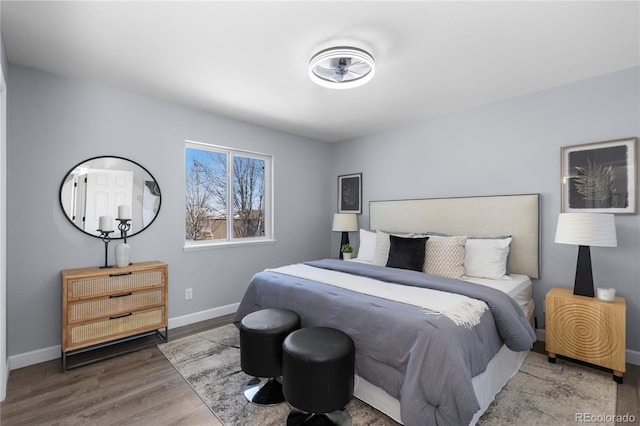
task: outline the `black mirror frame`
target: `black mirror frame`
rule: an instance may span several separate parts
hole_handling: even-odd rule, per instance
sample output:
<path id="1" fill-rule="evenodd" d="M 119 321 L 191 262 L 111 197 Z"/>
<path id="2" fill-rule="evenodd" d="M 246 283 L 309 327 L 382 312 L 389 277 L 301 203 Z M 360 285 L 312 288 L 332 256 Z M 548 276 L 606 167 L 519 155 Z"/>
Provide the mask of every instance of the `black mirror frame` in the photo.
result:
<path id="1" fill-rule="evenodd" d="M 155 177 L 145 167 L 133 160 L 119 156 L 111 155 L 102 155 L 89 158 L 79 162 L 67 171 L 60 184 L 58 197 L 60 206 L 64 216 L 71 224 L 75 229 L 85 234 L 95 238 L 102 239 L 102 236 L 92 234 L 78 227 L 67 214 L 64 207 L 62 199 L 62 191 L 66 180 L 70 173 L 84 163 L 103 158 L 110 158 L 127 161 L 139 167 L 151 177 L 156 184 L 159 195 L 159 202 L 157 211 L 151 222 L 137 232 L 131 234 L 127 234 L 126 238 L 128 239 L 133 236 L 137 235 L 145 230 L 153 224 L 157 218 L 160 212 L 162 203 L 162 196 L 159 184 Z M 111 240 L 124 239 L 120 236 L 114 236 L 118 233 L 114 233 L 113 237 L 110 238 Z"/>

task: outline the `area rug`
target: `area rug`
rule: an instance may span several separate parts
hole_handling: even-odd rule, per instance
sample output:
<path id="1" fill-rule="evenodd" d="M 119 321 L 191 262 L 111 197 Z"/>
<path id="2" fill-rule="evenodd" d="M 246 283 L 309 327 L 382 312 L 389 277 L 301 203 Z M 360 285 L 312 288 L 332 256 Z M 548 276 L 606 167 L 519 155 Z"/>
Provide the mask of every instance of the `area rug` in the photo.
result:
<path id="1" fill-rule="evenodd" d="M 549 363 L 546 355 L 530 352 L 516 375 L 504 387 L 477 423 L 482 426 L 509 425 L 573 425 L 584 423 L 603 425 L 615 424 L 612 418 L 616 413 L 617 384 L 612 377 L 612 373 L 603 371 L 560 359 L 555 364 Z"/>
<path id="2" fill-rule="evenodd" d="M 548 363 L 546 355 L 530 352 L 517 374 L 510 380 L 477 423 L 484 426 L 509 425 L 565 425 L 587 422 L 578 420 L 576 416 L 588 417 L 591 424 L 607 424 L 608 416 L 615 415 L 616 385 L 609 373 L 561 360 L 554 364 Z M 241 388 L 252 378 L 240 370 L 239 334 L 235 325 L 227 325 L 157 346 L 215 415 L 225 426 L 272 425 L 284 425 L 290 409 L 289 405 L 260 406 L 246 402 Z M 352 419 L 353 426 L 376 426 L 399 425 L 395 421 L 355 397 L 347 407 Z"/>

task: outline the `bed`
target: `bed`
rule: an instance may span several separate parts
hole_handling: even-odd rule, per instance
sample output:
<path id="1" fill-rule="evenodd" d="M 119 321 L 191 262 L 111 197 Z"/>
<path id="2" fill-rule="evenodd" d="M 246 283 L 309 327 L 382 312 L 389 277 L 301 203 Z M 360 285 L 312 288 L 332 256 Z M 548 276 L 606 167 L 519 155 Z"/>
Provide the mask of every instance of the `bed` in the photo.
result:
<path id="1" fill-rule="evenodd" d="M 362 230 L 357 258 L 352 262 L 329 259 L 308 262 L 263 271 L 253 277 L 236 313 L 235 321 L 256 310 L 268 307 L 291 308 L 301 315 L 303 326 L 330 326 L 346 331 L 356 342 L 356 377 L 354 395 L 404 425 L 457 424 L 474 424 L 507 381 L 516 373 L 534 341 L 531 278 L 539 278 L 539 194 L 369 202 L 369 230 Z M 499 254 L 502 263 L 494 261 L 493 254 Z M 460 264 L 460 249 L 465 263 Z"/>

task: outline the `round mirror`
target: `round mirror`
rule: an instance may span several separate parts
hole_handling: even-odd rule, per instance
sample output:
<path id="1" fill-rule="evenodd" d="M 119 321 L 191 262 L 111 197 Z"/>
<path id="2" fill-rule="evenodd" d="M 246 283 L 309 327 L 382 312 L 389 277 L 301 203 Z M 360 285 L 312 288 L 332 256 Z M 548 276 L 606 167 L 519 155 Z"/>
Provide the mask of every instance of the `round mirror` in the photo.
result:
<path id="1" fill-rule="evenodd" d="M 148 227 L 156 219 L 161 203 L 160 188 L 152 175 L 140 164 L 124 158 L 113 156 L 103 156 L 92 158 L 82 162 L 71 168 L 62 181 L 60 188 L 60 202 L 65 215 L 73 225 L 89 235 L 100 238 L 99 227 L 108 228 L 109 222 L 113 231 L 109 236 L 113 239 L 122 238 L 117 219 L 119 215 L 129 219 L 130 228 L 126 235 L 128 237 L 138 234 Z"/>

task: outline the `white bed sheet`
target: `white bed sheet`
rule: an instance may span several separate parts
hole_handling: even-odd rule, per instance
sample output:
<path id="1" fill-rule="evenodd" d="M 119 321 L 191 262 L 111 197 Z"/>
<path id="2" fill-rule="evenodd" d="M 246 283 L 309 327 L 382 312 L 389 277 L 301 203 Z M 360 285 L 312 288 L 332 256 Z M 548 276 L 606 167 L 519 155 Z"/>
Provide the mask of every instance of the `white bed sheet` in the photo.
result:
<path id="1" fill-rule="evenodd" d="M 532 298 L 532 283 L 530 278 L 525 275 L 515 274 L 511 274 L 509 279 L 493 279 L 470 277 L 464 280 L 467 281 L 493 288 L 504 292 L 514 299 L 526 313 L 527 309 L 526 309 Z"/>
<path id="2" fill-rule="evenodd" d="M 515 300 L 522 309 L 530 323 L 532 328 L 535 330 L 535 322 L 534 315 L 535 307 L 532 292 L 532 281 L 527 275 L 511 274 L 509 279 L 502 279 L 498 280 L 482 278 L 472 277 L 465 279 L 471 282 L 493 288 L 504 292 Z"/>

